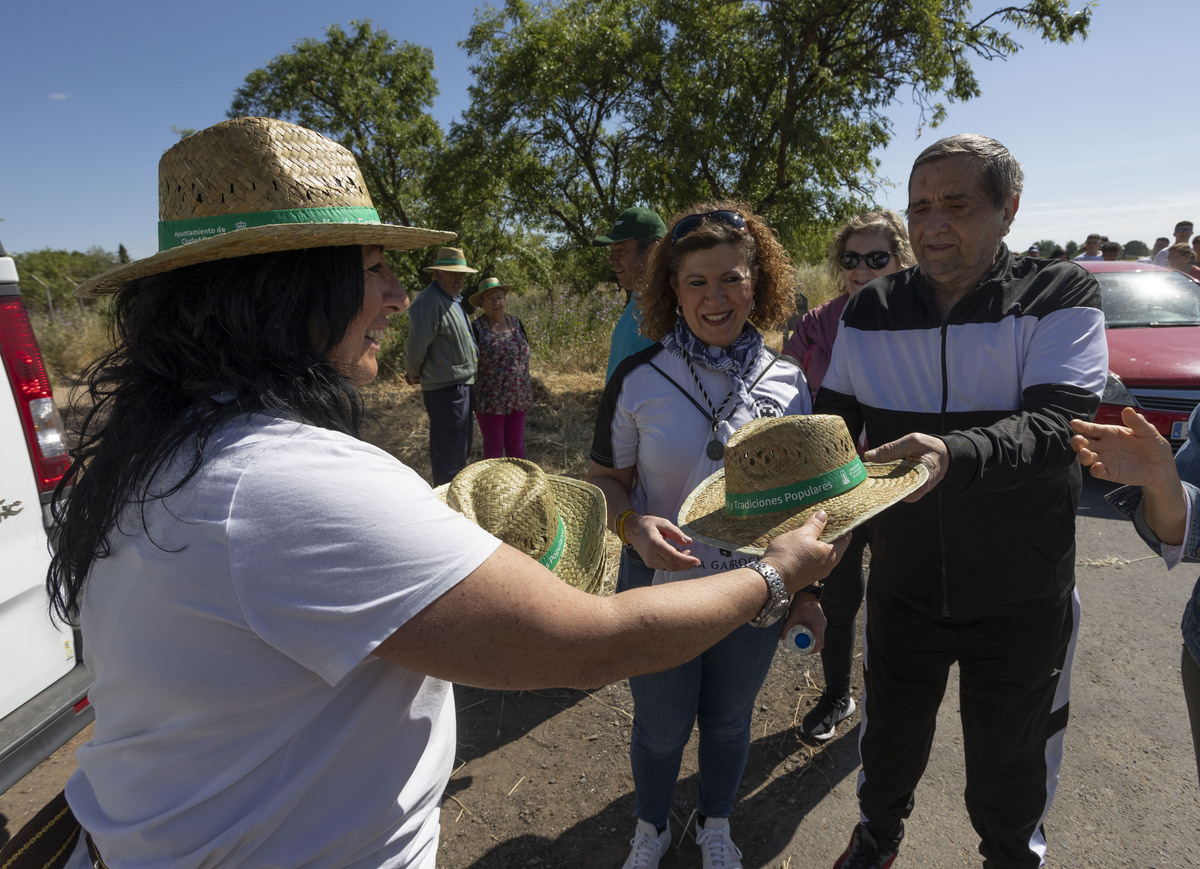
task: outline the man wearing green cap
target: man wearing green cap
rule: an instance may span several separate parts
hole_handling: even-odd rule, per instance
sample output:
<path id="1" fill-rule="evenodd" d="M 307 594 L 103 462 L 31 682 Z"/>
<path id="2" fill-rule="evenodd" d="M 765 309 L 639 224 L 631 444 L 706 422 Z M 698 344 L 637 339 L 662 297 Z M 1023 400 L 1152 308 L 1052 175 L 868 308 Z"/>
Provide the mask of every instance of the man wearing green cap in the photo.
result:
<path id="1" fill-rule="evenodd" d="M 634 296 L 643 280 L 650 251 L 655 242 L 666 234 L 666 226 L 658 214 L 648 208 L 632 207 L 623 211 L 608 234 L 594 239 L 594 245 L 609 245 L 609 263 L 615 274 L 619 286 L 626 291 L 627 304 L 613 332 L 606 374 L 606 382 L 612 375 L 618 364 L 630 355 L 655 343 L 640 333 L 638 316 Z"/>
<path id="2" fill-rule="evenodd" d="M 467 275 L 478 271 L 468 265 L 462 249 L 445 247 L 440 249 L 435 263 L 424 270 L 432 274 L 434 280 L 417 296 L 409 310 L 409 336 L 405 351 L 405 381 L 411 385 L 420 385 L 429 420 L 432 479 L 435 486 L 450 482 L 467 463 L 473 438 L 472 390 L 477 368 L 477 351 L 462 302 L 462 289 Z"/>

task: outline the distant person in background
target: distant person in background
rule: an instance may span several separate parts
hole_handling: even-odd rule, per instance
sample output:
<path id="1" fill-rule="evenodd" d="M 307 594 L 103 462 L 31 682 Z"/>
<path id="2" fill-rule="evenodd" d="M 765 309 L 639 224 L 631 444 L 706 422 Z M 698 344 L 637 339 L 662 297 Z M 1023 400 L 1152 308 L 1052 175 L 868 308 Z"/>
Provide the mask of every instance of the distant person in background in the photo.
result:
<path id="1" fill-rule="evenodd" d="M 467 275 L 478 271 L 469 266 L 461 249 L 446 247 L 440 249 L 433 265 L 425 268 L 434 279 L 414 300 L 409 311 L 409 336 L 405 351 L 405 382 L 411 385 L 420 385 L 429 420 L 429 440 L 433 484 L 437 486 L 450 482 L 467 463 L 473 439 L 472 390 L 477 368 L 477 352 L 461 296 Z"/>
<path id="2" fill-rule="evenodd" d="M 1153 263 L 1159 252 L 1165 250 L 1170 244 L 1170 240 L 1166 237 L 1158 237 L 1155 242 L 1149 255 L 1138 259 L 1137 262 L 1148 262 Z"/>
<path id="3" fill-rule="evenodd" d="M 1024 255 L 1036 257 L 1040 256 L 1039 246 L 1036 244 L 1031 244 Z"/>
<path id="4" fill-rule="evenodd" d="M 1187 244 L 1181 243 L 1172 244 L 1167 250 L 1168 256 L 1167 267 L 1181 272 L 1195 279 L 1200 280 L 1200 269 L 1195 264 L 1195 259 L 1191 249 Z"/>
<path id="5" fill-rule="evenodd" d="M 1176 225 L 1173 232 L 1174 236 L 1174 244 L 1187 244 L 1191 237 L 1193 230 L 1193 222 L 1189 220 L 1181 220 Z M 1156 253 L 1154 263 L 1158 265 L 1168 266 L 1168 252 L 1169 248 L 1164 248 Z"/>
<path id="6" fill-rule="evenodd" d="M 1114 241 L 1104 241 L 1101 246 L 1101 251 L 1103 260 L 1108 261 L 1119 261 L 1122 250 L 1122 245 Z"/>
<path id="7" fill-rule="evenodd" d="M 1078 255 L 1073 259 L 1076 261 L 1099 261 L 1103 259 L 1101 248 L 1104 240 L 1098 233 L 1093 233 L 1088 235 L 1085 241 L 1083 252 Z"/>
<path id="8" fill-rule="evenodd" d="M 649 208 L 632 207 L 623 211 L 608 234 L 595 238 L 593 243 L 598 246 L 609 246 L 609 261 L 619 285 L 626 293 L 626 305 L 612 335 L 606 373 L 606 381 L 610 379 L 618 364 L 629 356 L 652 345 L 653 341 L 640 333 L 640 319 L 635 297 L 643 280 L 651 249 L 666 233 L 666 227 L 660 216 Z"/>
<path id="9" fill-rule="evenodd" d="M 1192 240 L 1192 251 L 1194 260 L 1200 263 L 1200 235 L 1196 235 Z"/>
<path id="10" fill-rule="evenodd" d="M 482 437 L 484 459 L 505 457 L 525 459 L 524 435 L 526 414 L 533 405 L 529 364 L 531 351 L 525 328 L 520 319 L 506 312 L 506 297 L 513 287 L 502 284 L 495 276 L 483 279 L 470 298 L 470 303 L 482 312 L 472 323 L 472 330 L 479 354 L 475 391 L 475 413 Z"/>
<path id="11" fill-rule="evenodd" d="M 841 295 L 805 314 L 782 352 L 799 361 L 805 373 L 814 401 L 829 365 L 840 319 L 849 299 L 871 281 L 916 264 L 903 220 L 893 211 L 869 211 L 849 221 L 837 232 L 830 253 L 829 268 L 841 288 Z M 853 714 L 856 705 L 850 691 L 856 618 L 862 603 L 865 584 L 863 558 L 867 543 L 867 528 L 854 529 L 847 552 L 825 582 L 822 604 L 827 620 L 824 646 L 820 651 L 825 684 L 824 692 L 802 721 L 801 732 L 819 741 L 834 737 L 837 724 Z"/>
<path id="12" fill-rule="evenodd" d="M 1056 246 L 1050 254 L 1050 259 L 1067 261 L 1069 258 L 1067 252 L 1063 248 Z"/>

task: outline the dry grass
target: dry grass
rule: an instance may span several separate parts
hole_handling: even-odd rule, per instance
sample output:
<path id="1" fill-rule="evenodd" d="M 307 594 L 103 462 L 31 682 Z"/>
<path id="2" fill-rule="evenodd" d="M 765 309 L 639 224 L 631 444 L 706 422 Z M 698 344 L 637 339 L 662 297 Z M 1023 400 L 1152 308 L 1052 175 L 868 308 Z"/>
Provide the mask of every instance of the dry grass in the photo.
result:
<path id="1" fill-rule="evenodd" d="M 583 348 L 568 364 L 553 364 L 535 359 L 531 366 L 535 406 L 527 416 L 526 445 L 528 457 L 547 472 L 581 479 L 587 471 L 597 409 L 604 383 L 604 359 L 589 359 L 595 352 Z M 401 378 L 370 385 L 363 392 L 373 420 L 363 427 L 363 438 L 392 454 L 429 481 L 431 472 L 428 450 L 428 423 L 419 388 L 405 385 Z M 614 534 L 606 532 L 609 571 L 605 584 L 606 591 L 613 591 L 620 544 Z M 482 459 L 482 442 L 477 428 L 470 461 Z"/>

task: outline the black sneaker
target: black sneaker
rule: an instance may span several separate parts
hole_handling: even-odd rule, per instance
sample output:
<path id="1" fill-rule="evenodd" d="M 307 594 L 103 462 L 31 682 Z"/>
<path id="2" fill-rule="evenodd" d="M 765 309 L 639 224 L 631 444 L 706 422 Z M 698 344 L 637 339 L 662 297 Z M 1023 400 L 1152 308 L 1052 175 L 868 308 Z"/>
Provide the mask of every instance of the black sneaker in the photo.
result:
<path id="1" fill-rule="evenodd" d="M 869 829 L 858 823 L 854 830 L 849 846 L 835 863 L 833 869 L 889 869 L 897 855 L 898 846 L 894 845 L 887 849 L 882 849 Z"/>
<path id="2" fill-rule="evenodd" d="M 836 698 L 825 692 L 815 706 L 804 718 L 801 725 L 801 733 L 818 740 L 826 740 L 834 736 L 837 724 L 847 718 L 854 712 L 856 707 L 853 699 L 848 695 Z"/>

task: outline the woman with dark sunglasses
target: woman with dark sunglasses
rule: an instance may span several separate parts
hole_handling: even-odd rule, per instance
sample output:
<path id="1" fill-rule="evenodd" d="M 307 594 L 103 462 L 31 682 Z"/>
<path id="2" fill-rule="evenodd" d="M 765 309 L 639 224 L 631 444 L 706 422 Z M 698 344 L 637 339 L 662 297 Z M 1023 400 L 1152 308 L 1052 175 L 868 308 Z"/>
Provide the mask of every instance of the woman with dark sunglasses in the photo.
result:
<path id="1" fill-rule="evenodd" d="M 835 237 L 830 251 L 829 268 L 841 291 L 836 298 L 806 313 L 782 351 L 800 362 L 814 400 L 829 365 L 841 315 L 850 297 L 872 280 L 916 264 L 903 220 L 892 210 L 868 211 L 844 224 Z M 821 604 L 828 621 L 821 656 L 826 689 L 801 723 L 801 732 L 817 740 L 827 740 L 835 734 L 837 724 L 854 713 L 855 705 L 849 689 L 853 657 L 855 620 L 863 598 L 865 577 L 862 565 L 866 542 L 866 532 L 862 527 L 853 533 L 847 552 L 826 582 Z"/>
<path id="2" fill-rule="evenodd" d="M 674 218 L 665 241 L 654 248 L 639 301 L 642 331 L 658 343 L 626 359 L 609 378 L 599 412 L 587 479 L 606 493 L 609 526 L 624 542 L 617 591 L 704 576 L 754 560 L 693 541 L 674 524 L 682 503 L 698 484 L 724 465 L 724 445 L 735 429 L 755 417 L 810 413 L 811 398 L 799 366 L 765 347 L 759 328 L 778 328 L 792 304 L 794 271 L 788 255 L 762 220 L 743 202 L 699 203 Z M 625 869 L 654 869 L 672 841 L 668 821 L 683 750 L 698 723 L 700 780 L 695 835 L 707 869 L 736 869 L 742 865 L 728 823 L 748 754 L 751 712 L 780 638 L 779 611 L 787 608 L 786 598 L 700 655 L 674 669 L 630 679 L 635 711 L 630 753 L 635 784 L 637 825 Z M 820 642 L 825 623 L 815 594 L 796 593 L 783 629 L 804 623 Z"/>

